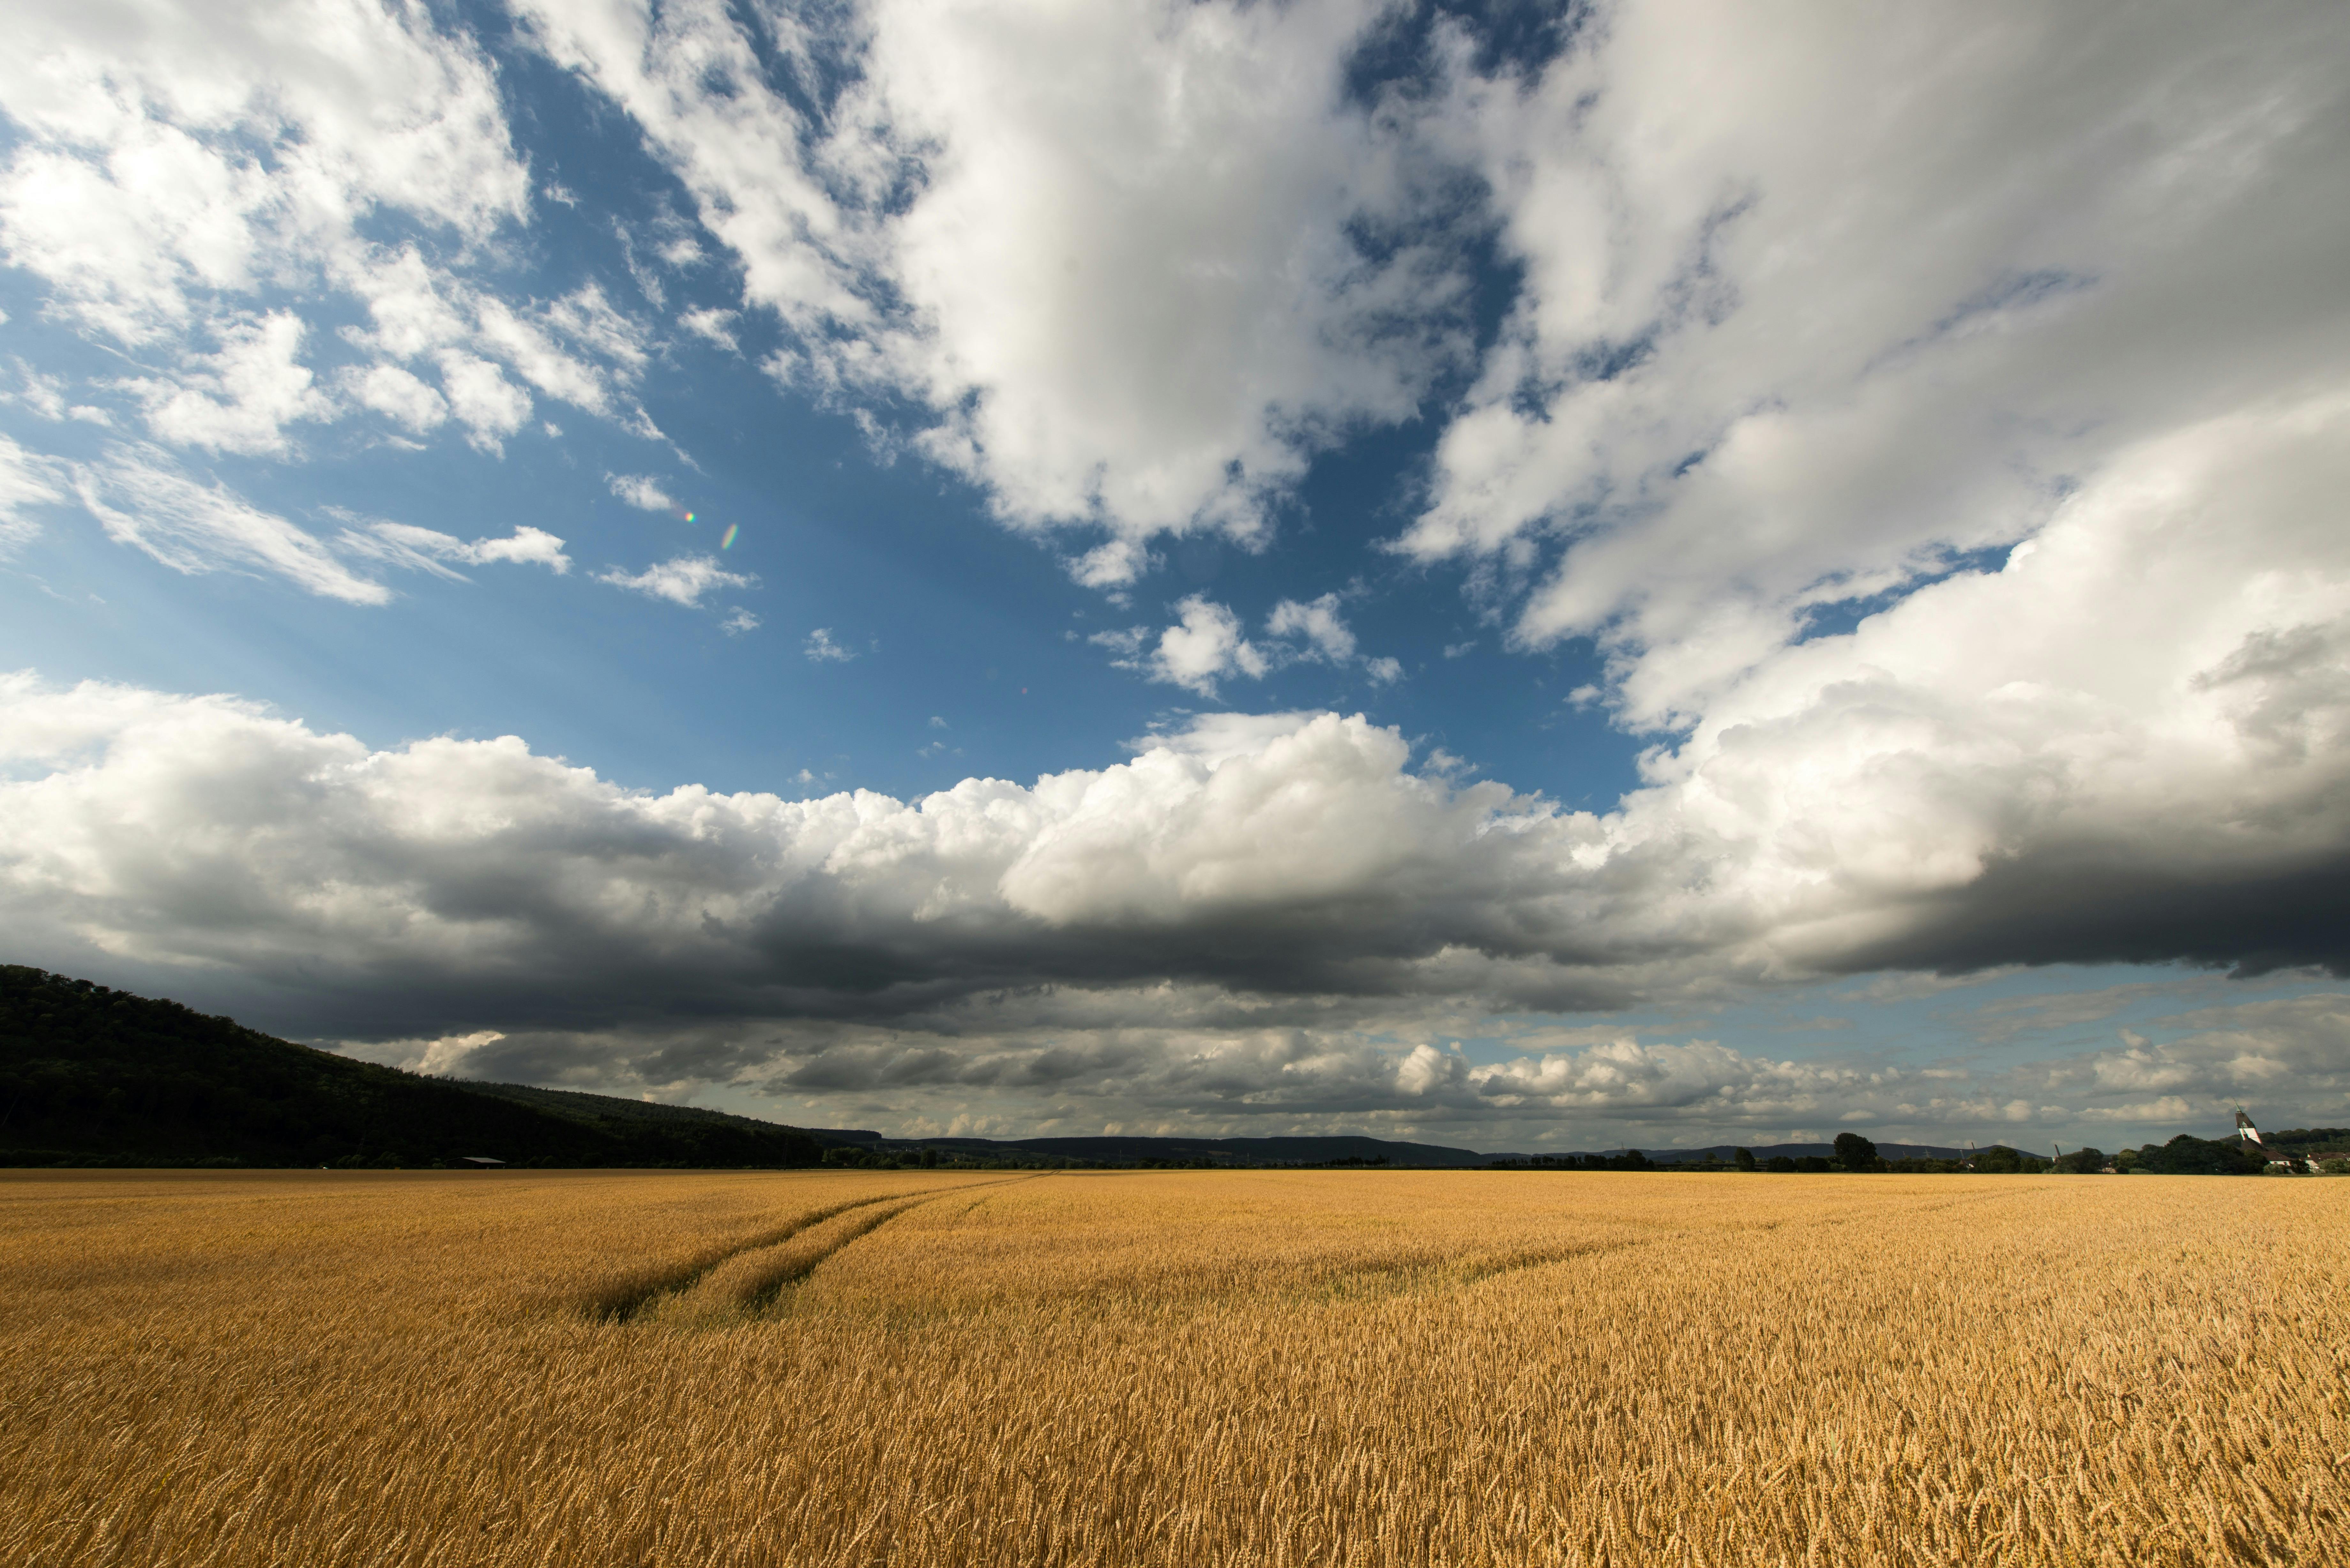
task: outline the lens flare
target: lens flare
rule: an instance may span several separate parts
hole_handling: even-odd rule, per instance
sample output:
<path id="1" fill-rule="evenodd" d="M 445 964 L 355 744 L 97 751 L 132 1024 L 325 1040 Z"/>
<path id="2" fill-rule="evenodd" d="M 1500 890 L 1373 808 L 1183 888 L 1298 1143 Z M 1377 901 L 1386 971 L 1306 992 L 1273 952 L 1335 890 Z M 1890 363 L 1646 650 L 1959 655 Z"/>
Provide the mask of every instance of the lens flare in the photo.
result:
<path id="1" fill-rule="evenodd" d="M 691 511 L 686 511 L 683 514 L 683 522 L 691 524 L 696 520 L 696 514 Z"/>
<path id="2" fill-rule="evenodd" d="M 739 524 L 730 524 L 721 539 L 720 547 L 722 551 L 729 549 L 738 537 Z"/>

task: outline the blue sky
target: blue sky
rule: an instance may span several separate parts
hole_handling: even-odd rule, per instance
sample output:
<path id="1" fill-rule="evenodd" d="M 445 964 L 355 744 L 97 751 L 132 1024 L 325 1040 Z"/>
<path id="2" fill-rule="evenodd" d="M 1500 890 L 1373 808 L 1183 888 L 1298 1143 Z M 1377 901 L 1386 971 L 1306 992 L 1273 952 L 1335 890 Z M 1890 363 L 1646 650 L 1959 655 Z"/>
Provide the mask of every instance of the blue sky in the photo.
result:
<path id="1" fill-rule="evenodd" d="M 1755 20 L 1696 0 L 1579 12 L 1352 4 L 850 6 L 338 5 L 27 10 L 28 46 L 0 77 L 0 885 L 21 959 L 176 997 L 390 1062 L 902 1131 L 1361 1131 L 1513 1148 L 1829 1137 L 2121 1143 L 2222 1126 L 2240 1101 L 2282 1123 L 2350 1116 L 2350 1001 L 2342 992 L 2350 572 L 2337 501 L 2350 451 L 2342 37 L 2316 5 L 2043 16 L 2026 5 Z"/>

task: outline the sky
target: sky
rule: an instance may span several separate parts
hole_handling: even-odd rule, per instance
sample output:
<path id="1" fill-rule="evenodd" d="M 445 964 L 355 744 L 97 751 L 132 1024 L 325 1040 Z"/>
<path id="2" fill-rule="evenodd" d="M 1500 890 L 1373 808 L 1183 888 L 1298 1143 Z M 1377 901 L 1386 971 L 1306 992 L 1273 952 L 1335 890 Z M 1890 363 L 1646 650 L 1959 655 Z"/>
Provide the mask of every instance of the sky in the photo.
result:
<path id="1" fill-rule="evenodd" d="M 1827 1139 L 2121 1147 L 2188 1131 L 2350 1122 L 2350 33 L 2331 4 L 1510 5 L 1107 0 L 18 1 L 0 81 L 0 953 L 411 1069 L 645 1097 L 899 1135 L 1366 1133 L 1501 1151 Z"/>

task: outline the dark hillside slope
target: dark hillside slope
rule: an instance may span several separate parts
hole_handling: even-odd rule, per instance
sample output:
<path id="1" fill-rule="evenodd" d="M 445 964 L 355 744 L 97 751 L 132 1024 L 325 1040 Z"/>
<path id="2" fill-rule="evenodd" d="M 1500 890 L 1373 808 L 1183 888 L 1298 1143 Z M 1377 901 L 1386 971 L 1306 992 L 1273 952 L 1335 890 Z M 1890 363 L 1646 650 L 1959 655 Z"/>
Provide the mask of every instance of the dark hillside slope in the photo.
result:
<path id="1" fill-rule="evenodd" d="M 227 1162 L 268 1166 L 340 1164 L 426 1166 L 475 1157 L 546 1166 L 800 1166 L 818 1161 L 825 1142 L 796 1129 L 678 1107 L 660 1116 L 635 1103 L 561 1092 L 485 1093 L 455 1082 L 427 1078 L 273 1038 L 219 1017 L 22 966 L 0 966 L 0 1164 Z"/>

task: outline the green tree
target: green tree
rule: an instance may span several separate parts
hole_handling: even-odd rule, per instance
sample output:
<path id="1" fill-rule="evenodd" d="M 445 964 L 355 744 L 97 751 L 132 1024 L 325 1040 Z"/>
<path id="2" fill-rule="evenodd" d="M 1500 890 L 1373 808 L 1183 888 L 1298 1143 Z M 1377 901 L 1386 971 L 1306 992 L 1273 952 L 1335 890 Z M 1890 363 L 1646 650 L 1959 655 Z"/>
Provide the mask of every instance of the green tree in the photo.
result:
<path id="1" fill-rule="evenodd" d="M 1780 1155 L 1772 1158 L 1767 1163 L 1766 1168 L 1773 1173 L 1793 1173 L 1797 1169 L 1795 1161 L 1791 1156 Z"/>
<path id="2" fill-rule="evenodd" d="M 2011 1174 L 2019 1172 L 2022 1168 L 2022 1158 L 2017 1150 L 2003 1145 L 1995 1145 L 1978 1153 L 1975 1158 L 1975 1168 L 1980 1173 Z"/>
<path id="3" fill-rule="evenodd" d="M 1874 1170 L 1878 1155 L 1874 1142 L 1852 1131 L 1838 1134 L 1834 1141 L 1835 1159 L 1844 1169 L 1850 1171 Z"/>
<path id="4" fill-rule="evenodd" d="M 2137 1151 L 2137 1168 L 2153 1174 L 2262 1174 L 2269 1161 L 2266 1155 L 2234 1139 L 2207 1140 L 2181 1133 L 2162 1146 L 2147 1145 Z"/>
<path id="5" fill-rule="evenodd" d="M 1756 1158 L 1751 1149 L 1742 1147 L 1734 1148 L 1732 1152 L 1733 1161 L 1740 1171 L 1752 1172 L 1758 1168 Z"/>
<path id="6" fill-rule="evenodd" d="M 2092 1174 L 2101 1172 L 2107 1159 L 2103 1151 L 2089 1146 L 2064 1155 L 2053 1162 L 2052 1169 L 2059 1173 L 2076 1174 Z"/>

